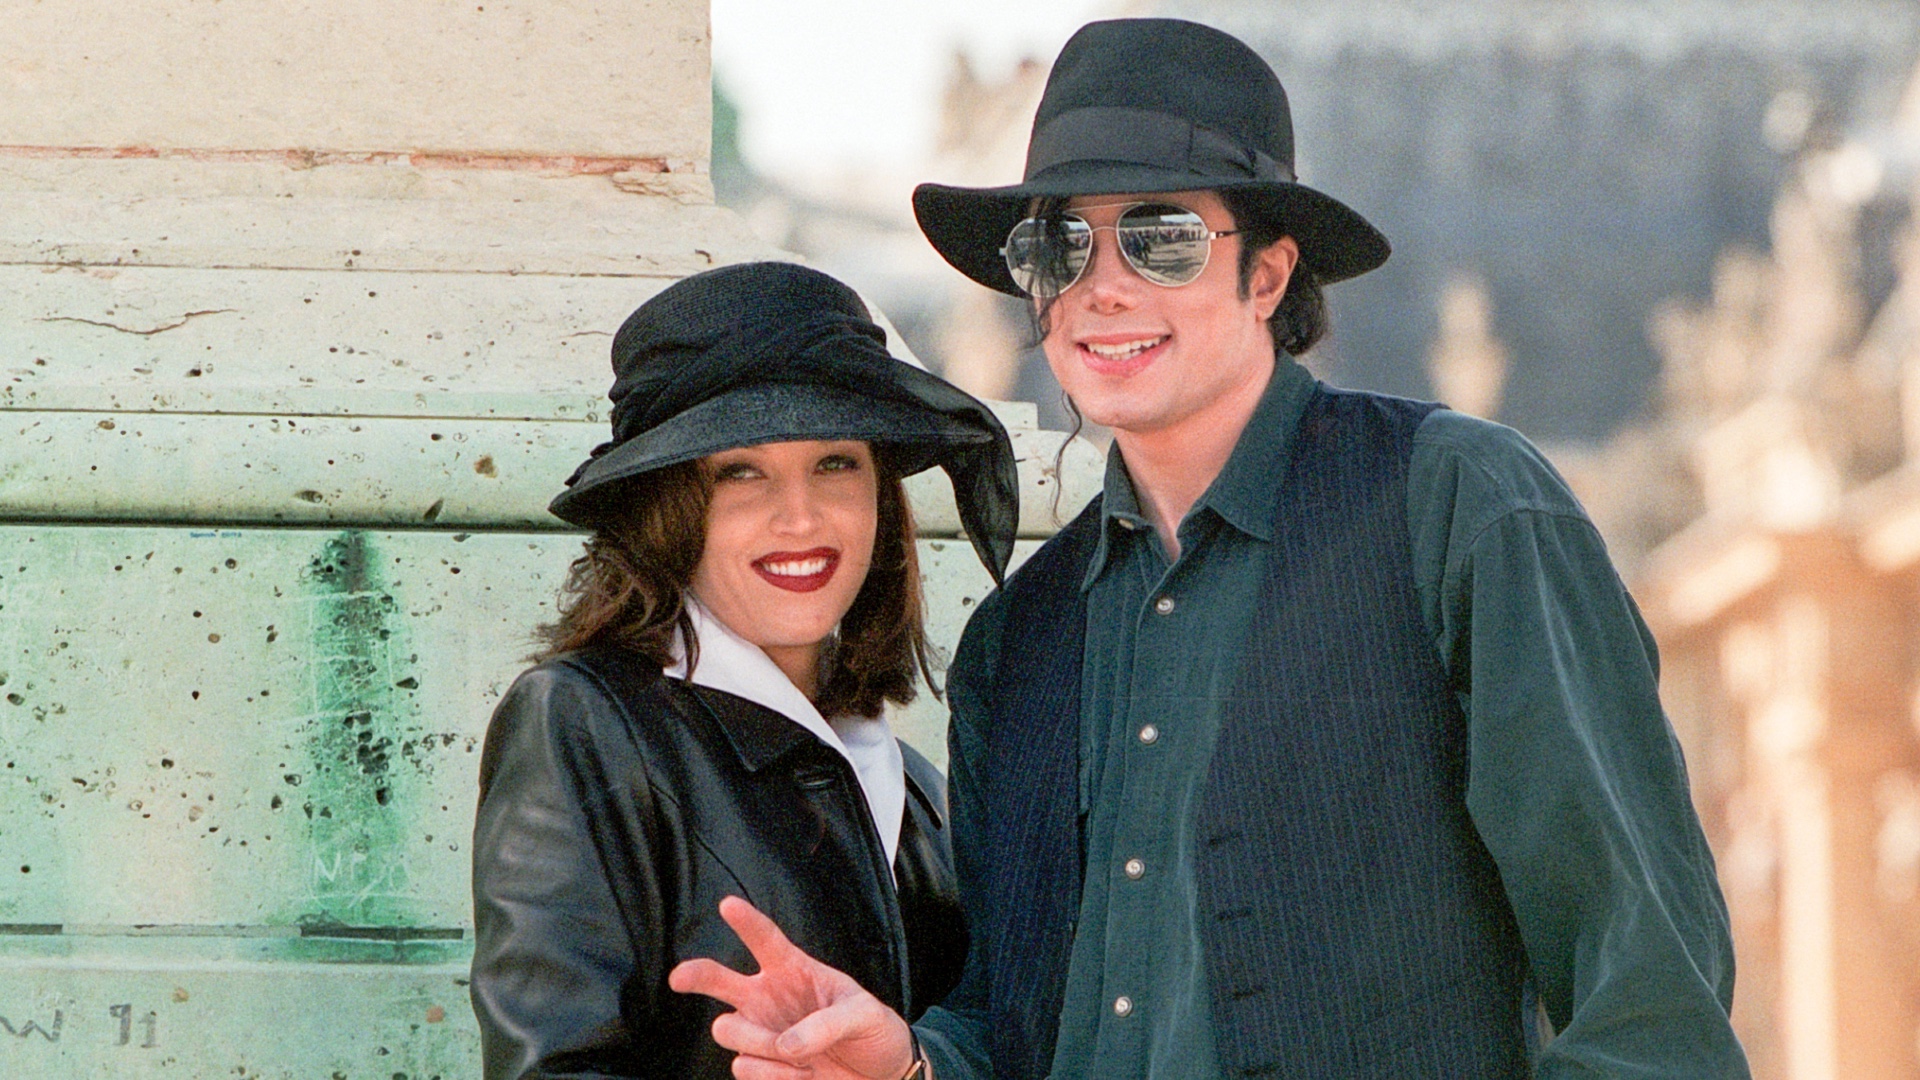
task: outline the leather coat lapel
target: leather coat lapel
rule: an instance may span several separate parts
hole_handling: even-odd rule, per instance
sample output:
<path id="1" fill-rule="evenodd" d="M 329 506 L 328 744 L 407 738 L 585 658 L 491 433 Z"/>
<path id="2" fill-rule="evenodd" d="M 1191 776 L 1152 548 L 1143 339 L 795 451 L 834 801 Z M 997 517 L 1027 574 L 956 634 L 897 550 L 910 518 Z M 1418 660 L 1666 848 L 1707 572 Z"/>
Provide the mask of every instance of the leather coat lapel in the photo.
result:
<path id="1" fill-rule="evenodd" d="M 756 772 L 803 745 L 819 741 L 816 737 L 781 714 L 766 707 L 723 691 L 688 683 L 683 684 L 688 693 L 704 705 L 724 734 L 743 764 L 749 771 Z"/>

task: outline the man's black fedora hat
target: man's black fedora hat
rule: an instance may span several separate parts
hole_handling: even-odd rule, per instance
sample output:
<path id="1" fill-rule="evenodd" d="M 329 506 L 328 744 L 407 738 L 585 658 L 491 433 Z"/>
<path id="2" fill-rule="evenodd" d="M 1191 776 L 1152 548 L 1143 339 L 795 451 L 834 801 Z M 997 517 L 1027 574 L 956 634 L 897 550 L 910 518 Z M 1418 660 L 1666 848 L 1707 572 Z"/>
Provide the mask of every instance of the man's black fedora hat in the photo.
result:
<path id="1" fill-rule="evenodd" d="M 1290 109 L 1280 80 L 1262 58 L 1237 38 L 1204 25 L 1173 19 L 1122 19 L 1090 23 L 1071 36 L 1055 62 L 1036 113 L 1022 184 L 984 189 L 922 184 L 913 193 L 915 217 L 935 249 L 966 276 L 1000 292 L 1025 297 L 1009 275 L 1000 250 L 1009 232 L 1039 197 L 1212 189 L 1236 191 L 1300 245 L 1303 261 L 1324 284 L 1356 276 L 1382 265 L 1391 251 L 1385 238 L 1356 211 L 1296 180 Z"/>
<path id="2" fill-rule="evenodd" d="M 1017 531 L 1018 497 L 1015 458 L 1008 435 L 988 407 L 970 395 L 887 352 L 884 334 L 854 290 L 826 274 L 790 263 L 766 262 L 730 266 L 694 275 L 664 289 L 629 315 L 613 341 L 612 435 L 575 471 L 548 509 L 564 521 L 591 529 L 624 515 L 635 476 L 740 446 L 799 440 L 858 440 L 870 443 L 889 469 L 904 477 L 938 464 L 951 480 L 962 525 L 996 582 L 1004 574 Z"/>

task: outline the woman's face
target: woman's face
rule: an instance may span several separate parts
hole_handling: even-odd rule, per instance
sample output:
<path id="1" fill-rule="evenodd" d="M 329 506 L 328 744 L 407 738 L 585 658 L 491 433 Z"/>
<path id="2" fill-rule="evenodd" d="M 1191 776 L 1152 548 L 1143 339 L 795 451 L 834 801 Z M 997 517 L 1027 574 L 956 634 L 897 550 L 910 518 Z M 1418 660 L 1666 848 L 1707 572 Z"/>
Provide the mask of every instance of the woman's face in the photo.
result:
<path id="1" fill-rule="evenodd" d="M 713 614 L 744 639 L 761 647 L 803 692 L 813 696 L 820 648 L 851 606 L 870 569 L 877 524 L 877 478 L 870 446 L 858 441 L 796 441 L 737 448 L 710 455 L 701 462 L 712 482 L 704 548 L 690 589 Z"/>

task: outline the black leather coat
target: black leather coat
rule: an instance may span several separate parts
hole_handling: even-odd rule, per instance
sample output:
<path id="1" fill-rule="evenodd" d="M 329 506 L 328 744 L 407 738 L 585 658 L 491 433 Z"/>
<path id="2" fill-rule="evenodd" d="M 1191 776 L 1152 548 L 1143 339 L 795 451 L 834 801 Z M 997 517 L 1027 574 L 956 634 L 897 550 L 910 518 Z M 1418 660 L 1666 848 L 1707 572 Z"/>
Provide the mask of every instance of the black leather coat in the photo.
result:
<path id="1" fill-rule="evenodd" d="M 886 1004 L 911 1017 L 938 1001 L 957 980 L 967 947 L 946 834 L 945 781 L 925 759 L 903 744 L 908 793 L 892 880 L 859 782 L 848 760 L 785 716 L 728 693 L 661 677 L 660 669 L 625 651 L 593 648 L 541 663 L 514 682 L 492 717 L 483 758 L 474 846 L 476 941 L 471 991 L 483 1038 L 486 1079 L 637 1077 L 683 1080 L 728 1077 L 731 1055 L 712 1042 L 710 1024 L 726 1007 L 707 997 L 675 994 L 666 975 L 680 960 L 708 956 L 743 972 L 755 969 L 745 948 L 716 911 L 726 894 L 743 896 L 772 918 L 799 947 L 853 977 Z"/>

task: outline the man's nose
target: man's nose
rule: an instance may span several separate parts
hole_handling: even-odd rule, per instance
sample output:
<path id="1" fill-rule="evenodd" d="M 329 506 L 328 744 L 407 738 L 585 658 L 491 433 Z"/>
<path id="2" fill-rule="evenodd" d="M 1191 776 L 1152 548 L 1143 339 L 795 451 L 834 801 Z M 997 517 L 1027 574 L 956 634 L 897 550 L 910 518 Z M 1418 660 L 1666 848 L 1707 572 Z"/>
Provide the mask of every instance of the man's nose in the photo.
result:
<path id="1" fill-rule="evenodd" d="M 1085 289 L 1088 302 L 1100 311 L 1130 305 L 1137 290 L 1144 282 L 1125 260 L 1120 251 L 1116 231 L 1110 226 L 1097 229 L 1093 232 L 1087 265 L 1078 284 Z"/>

